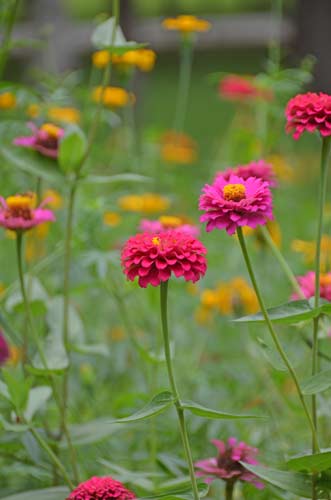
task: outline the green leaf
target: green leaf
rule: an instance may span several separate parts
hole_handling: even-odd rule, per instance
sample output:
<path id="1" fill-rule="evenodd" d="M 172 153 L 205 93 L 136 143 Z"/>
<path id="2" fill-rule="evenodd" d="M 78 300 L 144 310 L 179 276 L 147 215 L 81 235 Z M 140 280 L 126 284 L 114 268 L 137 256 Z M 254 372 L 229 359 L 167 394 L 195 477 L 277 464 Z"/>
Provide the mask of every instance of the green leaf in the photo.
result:
<path id="1" fill-rule="evenodd" d="M 82 179 L 83 183 L 96 184 L 104 184 L 125 183 L 129 182 L 136 183 L 147 183 L 153 180 L 149 177 L 137 174 L 128 173 L 126 174 L 118 174 L 110 176 L 94 175 L 89 175 Z"/>
<path id="2" fill-rule="evenodd" d="M 18 433 L 25 432 L 30 429 L 29 428 L 27 425 L 19 424 L 14 424 L 6 421 L 2 415 L 0 415 L 0 428 L 2 427 L 5 431 L 9 432 L 13 432 Z"/>
<path id="3" fill-rule="evenodd" d="M 111 52 L 119 55 L 123 54 L 128 51 L 138 49 L 145 46 L 147 44 L 139 44 L 133 41 L 127 41 L 124 36 L 123 32 L 119 26 L 117 26 L 115 36 L 113 36 L 113 32 L 115 28 L 115 19 L 116 18 L 112 17 L 98 25 L 92 34 L 91 40 L 93 45 L 97 48 L 102 49 L 107 49 Z"/>
<path id="4" fill-rule="evenodd" d="M 277 323 L 292 324 L 311 319 L 315 317 L 320 314 L 320 309 L 313 309 L 310 305 L 308 301 L 304 300 L 298 300 L 270 308 L 267 310 L 270 318 L 273 322 Z M 234 322 L 242 322 L 249 323 L 247 322 L 262 323 L 265 321 L 261 312 L 256 314 L 242 317 L 234 320 Z"/>
<path id="5" fill-rule="evenodd" d="M 49 488 L 45 489 L 33 490 L 4 497 L 0 500 L 59 500 L 63 500 L 70 492 L 68 488 L 64 486 L 59 486 L 57 487 Z"/>
<path id="6" fill-rule="evenodd" d="M 192 401 L 184 401 L 180 403 L 184 409 L 189 411 L 193 414 L 199 416 L 212 419 L 242 419 L 263 418 L 267 418 L 263 416 L 239 414 L 234 414 L 207 408 L 199 404 Z"/>
<path id="7" fill-rule="evenodd" d="M 85 136 L 82 130 L 77 126 L 72 126 L 67 129 L 67 131 L 65 135 L 60 142 L 58 159 L 61 170 L 66 173 L 74 171 L 80 166 L 85 154 L 87 150 L 87 141 Z"/>
<path id="8" fill-rule="evenodd" d="M 119 427 L 110 423 L 108 418 L 99 418 L 83 424 L 76 425 L 70 426 L 70 433 L 72 442 L 75 447 L 89 444 L 98 442 L 106 439 L 114 433 L 119 431 Z M 64 437 L 62 442 L 61 440 L 60 447 L 63 449 L 67 448 L 68 444 L 66 439 Z"/>
<path id="9" fill-rule="evenodd" d="M 16 411 L 20 414 L 26 407 L 27 403 L 30 389 L 32 381 L 30 377 L 26 378 L 23 373 L 20 369 L 12 370 L 8 368 L 2 370 L 3 377 L 6 384 L 10 400 Z"/>
<path id="10" fill-rule="evenodd" d="M 287 464 L 290 469 L 297 471 L 301 471 L 305 470 L 315 472 L 321 472 L 331 468 L 331 449 L 325 449 L 318 453 L 314 454 L 309 453 L 293 457 L 287 461 Z"/>
<path id="11" fill-rule="evenodd" d="M 170 488 L 168 487 L 163 489 L 161 488 L 156 491 L 152 496 L 139 497 L 138 500 L 149 500 L 156 499 L 177 500 L 192 500 L 192 488 L 191 481 L 187 480 L 182 485 L 175 488 Z M 197 485 L 198 487 L 200 499 L 207 495 L 209 489 L 209 485 L 202 481 L 198 481 Z"/>
<path id="12" fill-rule="evenodd" d="M 257 338 L 257 340 L 261 348 L 261 350 L 263 354 L 266 359 L 276 370 L 283 371 L 287 371 L 287 368 L 278 352 L 265 343 L 263 339 L 259 338 Z"/>
<path id="13" fill-rule="evenodd" d="M 284 490 L 295 494 L 305 498 L 311 498 L 312 486 L 311 477 L 306 474 L 286 471 L 282 471 L 255 465 L 256 466 L 250 465 L 244 462 L 241 462 L 243 467 L 265 481 Z"/>
<path id="14" fill-rule="evenodd" d="M 71 349 L 74 351 L 84 355 L 100 355 L 105 357 L 109 357 L 109 347 L 105 344 L 100 344 L 91 344 L 90 345 L 84 344 L 71 345 Z"/>
<path id="15" fill-rule="evenodd" d="M 319 393 L 325 391 L 331 387 L 331 369 L 329 369 L 318 373 L 306 379 L 302 383 L 302 393 L 306 395 L 310 395 Z"/>
<path id="16" fill-rule="evenodd" d="M 127 417 L 122 418 L 114 421 L 111 423 L 127 423 L 139 421 L 147 419 L 157 415 L 163 412 L 173 404 L 174 400 L 172 393 L 168 391 L 165 391 L 160 393 L 153 397 L 151 401 L 144 407 L 133 414 Z"/>
<path id="17" fill-rule="evenodd" d="M 69 359 L 64 346 L 63 341 L 51 333 L 46 337 L 43 349 L 44 355 L 46 361 L 46 365 L 37 353 L 33 360 L 33 366 L 28 368 L 31 372 L 42 375 L 47 375 L 51 373 L 60 374 L 69 367 Z"/>
<path id="18" fill-rule="evenodd" d="M 30 390 L 29 394 L 26 408 L 24 413 L 25 419 L 29 422 L 31 421 L 36 412 L 43 408 L 53 392 L 49 386 L 38 386 L 40 387 L 35 387 Z"/>

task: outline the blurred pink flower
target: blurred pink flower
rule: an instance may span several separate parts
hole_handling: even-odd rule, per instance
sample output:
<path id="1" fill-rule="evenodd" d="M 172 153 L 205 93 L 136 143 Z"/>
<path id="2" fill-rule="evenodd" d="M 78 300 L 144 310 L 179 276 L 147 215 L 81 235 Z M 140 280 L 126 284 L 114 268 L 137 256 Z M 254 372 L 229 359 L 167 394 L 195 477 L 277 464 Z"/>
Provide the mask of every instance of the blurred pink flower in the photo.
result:
<path id="1" fill-rule="evenodd" d="M 34 208 L 36 197 L 35 193 L 24 193 L 11 196 L 6 199 L 0 196 L 0 226 L 13 231 L 25 231 L 45 222 L 55 221 L 55 216 L 51 210 L 42 208 L 42 204 L 38 208 Z M 47 200 L 44 200 L 43 204 L 47 203 Z"/>
<path id="2" fill-rule="evenodd" d="M 130 238 L 125 244 L 122 250 L 121 260 L 124 273 L 131 282 L 137 277 L 139 286 L 145 288 L 149 283 L 153 286 L 158 286 L 162 282 L 168 281 L 172 274 L 177 277 L 183 277 L 187 281 L 197 282 L 205 273 L 207 268 L 205 255 L 207 250 L 200 241 L 178 230 L 169 230 L 157 233 L 140 233 Z"/>
<path id="3" fill-rule="evenodd" d="M 245 76 L 233 74 L 230 74 L 223 77 L 219 85 L 219 93 L 222 98 L 227 100 L 234 101 L 246 101 L 258 98 L 268 100 L 272 99 L 272 94 L 271 90 L 264 89 L 257 85 L 254 80 L 254 77 L 250 76 Z"/>
<path id="4" fill-rule="evenodd" d="M 48 123 L 43 124 L 39 129 L 34 123 L 30 122 L 27 124 L 33 133 L 31 136 L 26 136 L 18 137 L 14 139 L 13 144 L 24 147 L 36 150 L 41 154 L 45 156 L 53 158 L 57 158 L 58 156 L 59 143 L 64 134 L 64 130 L 58 126 Z"/>
<path id="5" fill-rule="evenodd" d="M 305 275 L 301 276 L 297 276 L 297 280 L 300 286 L 302 292 L 307 299 L 314 297 L 315 293 L 315 271 L 308 271 Z M 320 276 L 320 297 L 321 297 L 331 302 L 331 272 L 327 273 L 322 273 Z M 301 298 L 297 293 L 293 293 L 291 297 L 293 300 L 297 300 Z"/>
<path id="6" fill-rule="evenodd" d="M 158 233 L 164 231 L 171 230 L 175 229 L 180 231 L 193 237 L 198 237 L 200 232 L 199 228 L 192 224 L 182 223 L 179 218 L 173 217 L 169 217 L 165 216 L 157 220 L 142 219 L 139 226 L 139 230 L 143 232 Z M 174 225 L 167 225 L 166 219 L 177 219 L 179 222 Z"/>
<path id="7" fill-rule="evenodd" d="M 262 159 L 254 161 L 244 165 L 240 165 L 233 168 L 229 168 L 223 171 L 217 172 L 215 179 L 222 177 L 228 181 L 231 175 L 236 175 L 246 180 L 250 177 L 255 177 L 259 178 L 268 183 L 270 187 L 276 187 L 277 183 L 275 173 L 271 164 Z"/>
<path id="8" fill-rule="evenodd" d="M 78 485 L 70 494 L 66 500 L 131 500 L 136 498 L 135 494 L 126 488 L 121 482 L 117 481 L 110 477 L 92 477 L 92 478 Z"/>
<path id="9" fill-rule="evenodd" d="M 0 329 L 0 367 L 5 364 L 8 360 L 10 356 L 10 349 L 6 339 L 2 331 Z"/>
<path id="10" fill-rule="evenodd" d="M 238 227 L 247 226 L 254 228 L 260 225 L 265 225 L 268 219 L 273 219 L 272 208 L 272 199 L 270 189 L 268 183 L 257 178 L 251 177 L 247 179 L 234 175 L 230 175 L 227 181 L 222 176 L 218 176 L 214 181 L 212 185 L 205 185 L 199 201 L 199 209 L 206 212 L 200 218 L 201 222 L 207 222 L 206 230 L 208 232 L 214 229 L 226 229 L 227 233 L 232 236 Z"/>
<path id="11" fill-rule="evenodd" d="M 199 461 L 194 464 L 198 470 L 197 476 L 206 478 L 206 482 L 210 483 L 217 478 L 234 483 L 239 480 L 252 483 L 259 489 L 263 489 L 264 485 L 260 482 L 256 476 L 247 470 L 240 462 L 246 462 L 247 464 L 256 465 L 259 463 L 255 458 L 258 453 L 257 449 L 249 446 L 243 442 L 237 442 L 236 438 L 230 437 L 226 443 L 219 440 L 213 440 L 211 441 L 216 447 L 218 451 L 218 456 Z"/>
<path id="12" fill-rule="evenodd" d="M 293 132 L 293 138 L 298 139 L 305 130 L 311 133 L 318 130 L 322 136 L 326 137 L 331 135 L 331 96 L 322 92 L 316 93 L 309 92 L 305 94 L 299 94 L 292 98 L 288 103 L 285 111 L 286 119 L 287 119 L 286 130 L 289 133 Z"/>

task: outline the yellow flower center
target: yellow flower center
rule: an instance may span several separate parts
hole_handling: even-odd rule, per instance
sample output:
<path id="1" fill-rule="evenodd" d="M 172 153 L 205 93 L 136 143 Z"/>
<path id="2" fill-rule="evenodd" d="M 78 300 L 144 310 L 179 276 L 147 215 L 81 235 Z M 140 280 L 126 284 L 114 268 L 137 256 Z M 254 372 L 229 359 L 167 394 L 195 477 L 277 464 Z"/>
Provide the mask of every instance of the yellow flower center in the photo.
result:
<path id="1" fill-rule="evenodd" d="M 152 239 L 152 243 L 157 246 L 159 246 L 161 242 L 160 238 L 156 236 L 157 237 L 153 237 Z"/>
<path id="2" fill-rule="evenodd" d="M 160 216 L 159 218 L 159 222 L 164 226 L 168 227 L 173 228 L 179 227 L 182 223 L 181 219 L 179 217 L 173 216 Z"/>
<path id="3" fill-rule="evenodd" d="M 45 132 L 51 137 L 56 139 L 59 138 L 59 137 L 61 133 L 61 128 L 53 124 L 49 123 L 44 123 L 40 128 L 41 131 Z"/>
<path id="4" fill-rule="evenodd" d="M 22 209 L 22 210 L 34 208 L 36 199 L 36 197 L 34 193 L 27 193 L 27 194 L 11 196 L 6 199 L 6 202 L 9 209 L 13 210 L 17 210 Z"/>
<path id="5" fill-rule="evenodd" d="M 223 189 L 223 196 L 225 200 L 230 201 L 236 201 L 236 202 L 240 201 L 246 197 L 246 189 L 244 185 L 239 183 L 237 184 L 227 184 Z"/>

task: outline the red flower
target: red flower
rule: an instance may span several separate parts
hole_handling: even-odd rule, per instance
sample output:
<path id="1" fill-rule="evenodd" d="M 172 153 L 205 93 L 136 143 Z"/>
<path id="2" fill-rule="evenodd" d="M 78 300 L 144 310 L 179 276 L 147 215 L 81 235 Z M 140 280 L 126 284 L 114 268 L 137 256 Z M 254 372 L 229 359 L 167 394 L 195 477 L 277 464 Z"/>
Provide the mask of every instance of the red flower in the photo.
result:
<path id="1" fill-rule="evenodd" d="M 10 351 L 9 346 L 6 339 L 3 334 L 1 330 L 0 331 L 0 366 L 4 365 L 8 360 L 10 356 Z"/>
<path id="2" fill-rule="evenodd" d="M 133 281 L 138 276 L 138 285 L 144 288 L 149 284 L 153 286 L 157 286 L 168 280 L 173 273 L 176 277 L 183 277 L 187 281 L 191 281 L 196 282 L 205 274 L 207 266 L 205 257 L 206 249 L 201 242 L 188 234 L 177 230 L 169 230 L 157 233 L 146 233 L 138 234 L 130 238 L 123 247 L 121 260 L 123 269 L 129 280 Z"/>
<path id="3" fill-rule="evenodd" d="M 287 121 L 286 130 L 288 133 L 293 132 L 294 139 L 298 139 L 304 131 L 313 132 L 317 129 L 323 137 L 331 136 L 331 96 L 322 92 L 318 93 L 309 93 L 297 95 L 288 102 L 285 113 Z"/>
<path id="4" fill-rule="evenodd" d="M 270 90 L 264 89 L 258 86 L 255 82 L 253 77 L 249 76 L 244 76 L 233 74 L 229 74 L 222 79 L 219 85 L 219 93 L 222 98 L 227 100 L 234 101 L 247 101 L 258 98 L 268 100 L 272 99 L 272 94 Z"/>
<path id="5" fill-rule="evenodd" d="M 110 477 L 92 477 L 92 478 L 82 483 L 74 490 L 70 494 L 67 500 L 129 500 L 137 498 L 131 491 L 127 490 L 121 482 L 115 480 Z"/>

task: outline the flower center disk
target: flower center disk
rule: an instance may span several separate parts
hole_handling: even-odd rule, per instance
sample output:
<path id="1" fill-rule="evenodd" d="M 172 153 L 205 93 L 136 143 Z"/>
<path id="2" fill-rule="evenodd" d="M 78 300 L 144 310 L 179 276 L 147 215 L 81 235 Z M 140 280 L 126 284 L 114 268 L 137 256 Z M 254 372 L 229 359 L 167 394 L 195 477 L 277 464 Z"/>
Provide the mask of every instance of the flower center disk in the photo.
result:
<path id="1" fill-rule="evenodd" d="M 242 199 L 246 198 L 246 189 L 244 185 L 239 183 L 237 184 L 228 184 L 223 187 L 223 196 L 225 200 L 229 201 L 233 201 L 237 202 L 242 200 Z"/>

